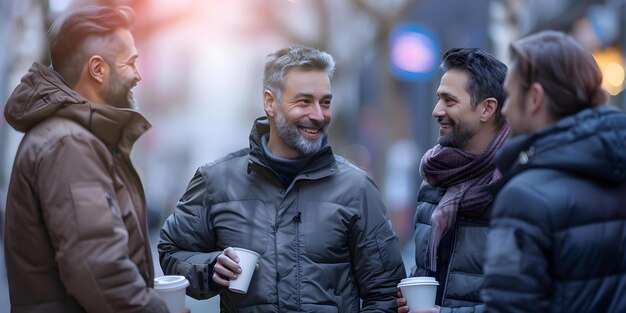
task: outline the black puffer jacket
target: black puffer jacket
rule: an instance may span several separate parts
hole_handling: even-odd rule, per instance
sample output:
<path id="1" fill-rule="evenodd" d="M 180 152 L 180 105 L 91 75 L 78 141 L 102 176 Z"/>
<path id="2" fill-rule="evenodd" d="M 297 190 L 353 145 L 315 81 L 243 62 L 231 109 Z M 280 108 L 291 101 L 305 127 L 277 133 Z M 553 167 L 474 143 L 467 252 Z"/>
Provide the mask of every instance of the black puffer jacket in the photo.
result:
<path id="1" fill-rule="evenodd" d="M 514 138 L 502 149 L 496 163 L 505 174 L 505 184 L 495 200 L 485 269 L 486 278 L 482 296 L 490 312 L 626 312 L 626 115 L 613 108 L 607 106 L 596 109 L 589 109 L 560 121 L 554 126 L 533 134 Z"/>
<path id="2" fill-rule="evenodd" d="M 418 196 L 418 204 L 416 210 L 416 233 L 415 237 L 416 257 L 416 268 L 412 276 L 434 276 L 440 284 L 437 293 L 436 304 L 442 306 L 440 313 L 449 312 L 483 312 L 484 306 L 481 302 L 480 295 L 480 289 L 483 279 L 482 271 L 488 227 L 488 219 L 489 213 L 487 209 L 481 214 L 477 216 L 467 216 L 459 212 L 453 228 L 444 235 L 438 249 L 438 271 L 434 273 L 428 270 L 427 262 L 428 248 L 432 226 L 431 219 L 432 214 L 446 190 L 433 187 L 424 182 L 420 188 Z"/>

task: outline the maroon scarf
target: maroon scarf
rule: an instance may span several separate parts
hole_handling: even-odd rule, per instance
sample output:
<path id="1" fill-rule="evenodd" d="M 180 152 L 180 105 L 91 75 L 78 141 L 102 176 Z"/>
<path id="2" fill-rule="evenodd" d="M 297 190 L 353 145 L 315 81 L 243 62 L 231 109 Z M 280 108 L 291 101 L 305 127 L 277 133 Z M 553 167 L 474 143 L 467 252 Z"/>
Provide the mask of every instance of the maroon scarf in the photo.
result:
<path id="1" fill-rule="evenodd" d="M 508 140 L 509 130 L 508 124 L 506 122 L 499 132 L 482 153 L 476 155 L 457 148 L 445 147 L 438 145 L 426 152 L 421 161 L 420 172 L 424 180 L 432 186 L 446 189 L 445 193 L 431 216 L 432 228 L 428 254 L 428 261 L 431 271 L 436 271 L 436 263 L 437 249 L 441 239 L 454 224 L 458 211 L 471 214 L 480 214 L 488 207 L 493 200 L 493 195 L 488 191 L 488 187 L 500 179 L 501 175 L 495 166 L 494 159 L 496 152 Z"/>

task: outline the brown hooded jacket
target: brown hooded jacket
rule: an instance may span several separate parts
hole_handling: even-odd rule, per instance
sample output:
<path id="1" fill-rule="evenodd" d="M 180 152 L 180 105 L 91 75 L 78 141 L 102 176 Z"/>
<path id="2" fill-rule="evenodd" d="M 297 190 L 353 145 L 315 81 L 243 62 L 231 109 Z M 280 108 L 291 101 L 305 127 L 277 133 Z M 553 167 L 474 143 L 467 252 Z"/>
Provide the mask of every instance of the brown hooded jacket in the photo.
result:
<path id="1" fill-rule="evenodd" d="M 41 64 L 35 63 L 14 91 L 5 108 L 5 118 L 12 127 L 25 134 L 16 155 L 8 193 L 6 212 L 5 249 L 12 312 L 168 312 L 165 304 L 151 287 L 154 273 L 147 231 L 147 209 L 142 185 L 129 157 L 132 145 L 150 126 L 143 116 L 134 111 L 90 102 L 66 85 L 58 75 Z"/>

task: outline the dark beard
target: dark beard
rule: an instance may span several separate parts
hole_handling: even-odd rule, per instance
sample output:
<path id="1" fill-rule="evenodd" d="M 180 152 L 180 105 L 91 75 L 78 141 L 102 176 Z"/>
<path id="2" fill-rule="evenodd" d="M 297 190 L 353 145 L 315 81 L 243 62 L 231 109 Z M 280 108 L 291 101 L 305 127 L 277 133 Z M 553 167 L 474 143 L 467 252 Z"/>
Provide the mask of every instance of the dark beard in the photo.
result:
<path id="1" fill-rule="evenodd" d="M 126 85 L 119 75 L 113 70 L 111 72 L 110 83 L 104 98 L 107 104 L 120 108 L 125 108 L 136 109 L 136 105 L 134 100 L 132 96 L 130 84 Z"/>
<path id="2" fill-rule="evenodd" d="M 450 134 L 439 137 L 438 142 L 441 146 L 448 147 L 463 149 L 469 141 L 475 134 L 474 130 L 459 124 L 455 123 L 453 129 L 453 130 Z"/>

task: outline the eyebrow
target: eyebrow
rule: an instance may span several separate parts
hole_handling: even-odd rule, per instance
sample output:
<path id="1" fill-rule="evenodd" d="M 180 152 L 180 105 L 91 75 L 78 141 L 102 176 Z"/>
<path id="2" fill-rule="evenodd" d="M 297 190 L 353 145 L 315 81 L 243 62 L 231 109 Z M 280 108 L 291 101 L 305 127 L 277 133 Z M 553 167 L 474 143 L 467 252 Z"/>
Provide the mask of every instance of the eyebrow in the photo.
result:
<path id="1" fill-rule="evenodd" d="M 449 98 L 455 101 L 458 101 L 458 98 L 451 94 L 447 92 L 437 92 L 437 94 L 440 98 L 443 97 Z"/>
<path id="2" fill-rule="evenodd" d="M 298 93 L 293 97 L 296 98 L 303 97 L 310 98 L 314 98 L 314 95 L 307 93 Z M 325 98 L 332 99 L 332 94 L 327 94 L 323 96 L 322 95 L 322 99 L 327 99 Z"/>
<path id="3" fill-rule="evenodd" d="M 138 54 L 136 54 L 132 55 L 129 59 L 128 57 L 127 62 L 129 62 L 133 60 L 135 60 L 139 57 Z"/>

